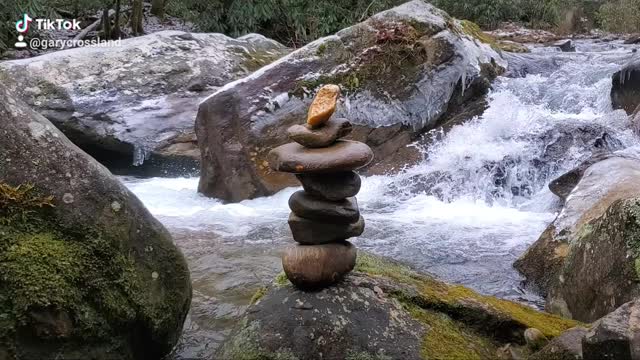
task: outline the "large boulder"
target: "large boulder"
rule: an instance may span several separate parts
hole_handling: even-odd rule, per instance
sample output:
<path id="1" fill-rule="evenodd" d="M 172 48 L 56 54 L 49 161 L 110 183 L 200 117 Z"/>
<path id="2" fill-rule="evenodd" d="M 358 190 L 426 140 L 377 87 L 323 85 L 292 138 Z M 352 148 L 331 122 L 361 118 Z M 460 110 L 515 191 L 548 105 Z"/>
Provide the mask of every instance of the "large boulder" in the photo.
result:
<path id="1" fill-rule="evenodd" d="M 194 131 L 194 122 L 199 102 L 221 86 L 240 78 L 288 53 L 288 49 L 275 41 L 254 34 L 235 39 L 219 34 L 200 34 L 175 31 L 164 31 L 125 40 L 115 47 L 86 47 L 59 51 L 29 59 L 0 62 L 0 83 L 6 84 L 26 102 L 47 118 L 77 145 L 114 171 L 147 175 L 198 173 L 200 155 Z"/>
<path id="2" fill-rule="evenodd" d="M 613 312 L 600 319 L 594 323 L 582 339 L 582 350 L 584 360 L 600 360 L 604 359 L 619 360 L 640 360 L 640 303 L 637 299 L 621 306 Z"/>
<path id="3" fill-rule="evenodd" d="M 616 109 L 624 109 L 630 116 L 640 104 L 640 56 L 636 56 L 620 70 L 613 75 L 612 80 L 611 98 L 613 107 Z"/>
<path id="4" fill-rule="evenodd" d="M 295 289 L 282 274 L 272 286 L 259 291 L 245 318 L 223 346 L 218 357 L 222 359 L 473 359 L 497 359 L 501 345 L 509 344 L 517 352 L 527 353 L 524 332 L 533 327 L 550 340 L 578 323 L 553 316 L 516 303 L 480 295 L 464 287 L 449 285 L 395 263 L 361 252 L 355 269 L 343 282 L 319 292 L 306 292 Z"/>
<path id="5" fill-rule="evenodd" d="M 150 215 L 141 202 L 102 166 L 74 145 L 46 119 L 12 96 L 6 88 L 0 85 L 0 217 L 0 359 L 157 359 L 168 353 L 177 342 L 191 301 L 190 275 L 183 255 L 176 247 L 166 229 Z"/>
<path id="6" fill-rule="evenodd" d="M 547 299 L 547 309 L 553 312 L 584 321 L 593 321 L 614 310 L 619 306 L 640 294 L 640 283 L 637 271 L 640 255 L 638 244 L 640 225 L 638 218 L 640 202 L 640 160 L 629 152 L 608 156 L 604 159 L 574 173 L 574 177 L 583 174 L 567 197 L 563 210 L 537 241 L 513 265 L 526 276 L 528 283 L 535 286 Z"/>
<path id="7" fill-rule="evenodd" d="M 203 158 L 199 191 L 206 195 L 229 201 L 237 201 L 271 194 L 285 187 L 295 185 L 295 176 L 272 172 L 267 165 L 266 156 L 270 149 L 287 142 L 286 129 L 292 125 L 303 123 L 315 90 L 323 84 L 332 83 L 341 86 L 343 95 L 334 116 L 348 118 L 355 126 L 350 138 L 366 143 L 374 150 L 376 161 L 368 170 L 369 174 L 383 173 L 421 159 L 418 149 L 406 147 L 423 133 L 446 121 L 448 117 L 461 111 L 467 102 L 481 98 L 490 86 L 490 82 L 505 64 L 493 48 L 477 39 L 470 23 L 458 21 L 424 1 L 415 0 L 376 15 L 363 22 L 316 41 L 267 66 L 246 78 L 228 84 L 200 104 L 196 124 L 196 131 Z"/>

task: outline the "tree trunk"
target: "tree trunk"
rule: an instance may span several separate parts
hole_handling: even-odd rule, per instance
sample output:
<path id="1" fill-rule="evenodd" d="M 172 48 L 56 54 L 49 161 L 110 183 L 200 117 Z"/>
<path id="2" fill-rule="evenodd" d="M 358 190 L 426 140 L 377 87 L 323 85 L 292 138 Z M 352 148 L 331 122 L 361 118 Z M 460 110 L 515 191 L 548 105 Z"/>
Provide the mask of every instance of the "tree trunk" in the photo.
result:
<path id="1" fill-rule="evenodd" d="M 139 35 L 143 34 L 143 0 L 133 0 L 132 8 L 131 23 L 131 28 L 133 35 Z"/>
<path id="2" fill-rule="evenodd" d="M 151 9 L 151 13 L 156 16 L 160 18 L 164 18 L 165 10 L 165 0 L 152 0 L 151 5 L 152 3 Z"/>
<path id="3" fill-rule="evenodd" d="M 113 39 L 117 39 L 121 37 L 120 22 L 121 6 L 121 2 L 120 0 L 116 0 L 115 11 L 115 15 L 114 28 L 112 29 L 111 38 Z"/>
<path id="4" fill-rule="evenodd" d="M 111 26 L 109 13 L 109 9 L 106 7 L 103 11 L 102 22 L 102 26 L 104 34 L 105 39 L 110 39 L 111 37 Z"/>

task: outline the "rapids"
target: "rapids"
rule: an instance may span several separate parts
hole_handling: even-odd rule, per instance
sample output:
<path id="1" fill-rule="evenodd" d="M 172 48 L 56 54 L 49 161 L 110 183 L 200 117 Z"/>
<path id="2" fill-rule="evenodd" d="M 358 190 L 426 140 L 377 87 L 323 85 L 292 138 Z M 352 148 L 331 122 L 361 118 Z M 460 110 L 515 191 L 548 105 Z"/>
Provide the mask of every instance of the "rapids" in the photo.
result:
<path id="1" fill-rule="evenodd" d="M 640 144 L 632 132 L 626 114 L 621 110 L 613 111 L 610 102 L 611 75 L 632 56 L 631 48 L 617 43 L 601 43 L 577 40 L 577 53 L 560 53 L 550 48 L 535 48 L 531 54 L 514 56 L 509 62 L 515 67 L 526 64 L 527 70 L 509 68 L 508 77 L 498 77 L 489 96 L 489 106 L 483 115 L 444 133 L 436 131 L 427 135 L 431 140 L 416 144 L 423 149 L 424 161 L 393 176 L 375 176 L 364 178 L 358 200 L 367 225 L 364 235 L 354 241 L 358 248 L 393 258 L 449 282 L 463 284 L 483 293 L 540 306 L 541 299 L 521 287 L 521 277 L 512 267 L 513 261 L 537 238 L 557 214 L 559 201 L 547 188 L 549 181 L 569 170 L 593 152 L 592 142 L 575 141 L 562 148 L 564 139 L 593 128 L 602 129 L 615 150 Z M 253 292 L 280 272 L 279 249 L 292 241 L 287 226 L 288 198 L 295 188 L 286 189 L 272 196 L 229 205 L 197 194 L 198 178 L 163 178 L 139 179 L 124 177 L 123 181 L 168 228 L 189 261 L 194 285 L 194 300 L 182 340 L 175 354 L 176 359 L 210 356 L 224 339 L 247 306 Z"/>

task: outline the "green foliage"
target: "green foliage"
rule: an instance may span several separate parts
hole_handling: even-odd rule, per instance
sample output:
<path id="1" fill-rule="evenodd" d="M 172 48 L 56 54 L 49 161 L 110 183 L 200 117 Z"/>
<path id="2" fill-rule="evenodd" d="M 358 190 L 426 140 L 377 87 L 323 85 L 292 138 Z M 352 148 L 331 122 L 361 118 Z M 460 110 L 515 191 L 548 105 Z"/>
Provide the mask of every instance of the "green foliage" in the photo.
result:
<path id="1" fill-rule="evenodd" d="M 598 19 L 602 28 L 607 31 L 618 33 L 623 33 L 640 32 L 640 0 L 618 0 L 602 5 L 598 13 Z"/>
<path id="2" fill-rule="evenodd" d="M 328 35 L 365 19 L 378 12 L 403 3 L 403 0 L 359 0 L 345 1 L 323 0 L 212 0 L 205 1 L 195 0 L 171 1 L 166 8 L 168 13 L 194 22 L 201 31 L 210 32 L 219 32 L 235 36 L 256 32 L 272 38 L 290 46 L 300 46 L 320 37 Z"/>

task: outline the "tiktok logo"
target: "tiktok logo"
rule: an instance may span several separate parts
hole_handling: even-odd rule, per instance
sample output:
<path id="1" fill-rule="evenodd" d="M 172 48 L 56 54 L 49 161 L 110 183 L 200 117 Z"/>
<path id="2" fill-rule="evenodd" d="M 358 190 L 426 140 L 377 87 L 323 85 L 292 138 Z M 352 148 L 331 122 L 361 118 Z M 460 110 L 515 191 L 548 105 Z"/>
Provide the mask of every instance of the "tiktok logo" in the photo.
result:
<path id="1" fill-rule="evenodd" d="M 29 15 L 25 13 L 22 19 L 18 20 L 16 23 L 16 29 L 19 34 L 18 38 L 18 42 L 16 42 L 14 46 L 17 48 L 24 48 L 28 45 L 24 42 L 24 36 L 21 34 L 28 32 L 30 23 L 34 20 L 28 16 Z"/>

